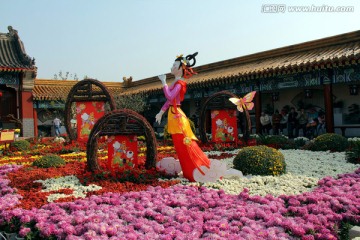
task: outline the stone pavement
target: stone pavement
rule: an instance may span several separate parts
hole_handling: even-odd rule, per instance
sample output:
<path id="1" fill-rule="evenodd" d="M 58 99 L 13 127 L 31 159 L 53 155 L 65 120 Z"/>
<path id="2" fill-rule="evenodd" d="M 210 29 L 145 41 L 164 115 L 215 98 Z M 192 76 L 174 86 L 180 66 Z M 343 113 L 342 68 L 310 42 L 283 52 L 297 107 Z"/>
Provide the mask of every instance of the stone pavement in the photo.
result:
<path id="1" fill-rule="evenodd" d="M 360 238 L 360 228 L 359 226 L 355 226 L 349 230 L 349 239 Z"/>

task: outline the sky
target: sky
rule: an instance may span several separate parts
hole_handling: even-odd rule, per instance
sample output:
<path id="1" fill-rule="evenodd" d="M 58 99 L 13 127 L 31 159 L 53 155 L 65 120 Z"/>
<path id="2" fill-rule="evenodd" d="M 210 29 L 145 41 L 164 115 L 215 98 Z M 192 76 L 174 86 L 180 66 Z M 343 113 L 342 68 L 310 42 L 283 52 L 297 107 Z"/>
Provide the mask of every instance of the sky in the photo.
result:
<path id="1" fill-rule="evenodd" d="M 0 33 L 8 33 L 8 25 L 17 30 L 28 55 L 36 60 L 37 79 L 54 79 L 54 74 L 70 72 L 70 77 L 76 74 L 80 81 L 86 76 L 105 82 L 122 82 L 123 77 L 133 77 L 134 81 L 152 77 L 169 72 L 176 55 L 198 52 L 196 67 L 203 65 L 281 47 L 345 33 L 360 30 L 360 1 L 356 0 L 330 1 L 320 0 L 303 1 L 289 0 L 255 0 L 251 1 L 233 0 L 75 0 L 0 0 Z M 354 10 L 350 12 L 329 12 L 330 7 L 349 6 Z M 306 11 L 305 7 L 310 7 L 311 12 Z M 298 5 L 297 12 L 291 11 Z"/>

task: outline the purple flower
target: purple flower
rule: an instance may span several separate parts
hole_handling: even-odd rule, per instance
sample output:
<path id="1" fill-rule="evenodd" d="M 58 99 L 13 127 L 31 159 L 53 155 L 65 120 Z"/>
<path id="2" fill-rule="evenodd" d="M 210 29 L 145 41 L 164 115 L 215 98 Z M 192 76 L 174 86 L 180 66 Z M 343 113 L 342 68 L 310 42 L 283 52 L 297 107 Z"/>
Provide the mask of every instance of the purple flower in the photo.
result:
<path id="1" fill-rule="evenodd" d="M 19 234 L 21 237 L 25 237 L 31 230 L 30 228 L 24 227 L 20 229 Z"/>
<path id="2" fill-rule="evenodd" d="M 62 228 L 67 235 L 71 235 L 75 233 L 76 232 L 74 226 L 73 226 L 69 224 L 66 224 L 62 226 Z"/>

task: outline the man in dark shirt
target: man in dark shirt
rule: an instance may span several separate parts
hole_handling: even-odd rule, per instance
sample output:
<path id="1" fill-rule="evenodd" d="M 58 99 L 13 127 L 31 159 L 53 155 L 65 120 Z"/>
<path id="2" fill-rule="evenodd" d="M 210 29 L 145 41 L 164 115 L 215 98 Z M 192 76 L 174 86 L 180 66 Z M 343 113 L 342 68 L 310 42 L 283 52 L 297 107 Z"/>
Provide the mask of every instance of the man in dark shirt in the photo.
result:
<path id="1" fill-rule="evenodd" d="M 288 115 L 288 137 L 290 138 L 294 138 L 293 132 L 297 129 L 297 119 L 298 113 L 296 112 L 294 107 L 292 107 L 289 114 Z M 297 137 L 296 135 L 295 137 Z"/>

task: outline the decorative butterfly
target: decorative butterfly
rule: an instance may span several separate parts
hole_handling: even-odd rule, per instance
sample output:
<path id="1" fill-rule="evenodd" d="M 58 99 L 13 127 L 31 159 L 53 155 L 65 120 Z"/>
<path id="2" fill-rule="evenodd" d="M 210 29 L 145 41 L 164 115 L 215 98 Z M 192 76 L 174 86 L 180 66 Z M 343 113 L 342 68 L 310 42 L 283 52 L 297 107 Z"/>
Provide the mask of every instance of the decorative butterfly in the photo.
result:
<path id="1" fill-rule="evenodd" d="M 243 110 L 245 109 L 252 110 L 254 106 L 254 103 L 252 101 L 256 93 L 256 91 L 253 91 L 247 94 L 242 98 L 230 98 L 229 100 L 236 105 L 237 105 L 237 109 L 241 112 L 245 111 Z"/>

